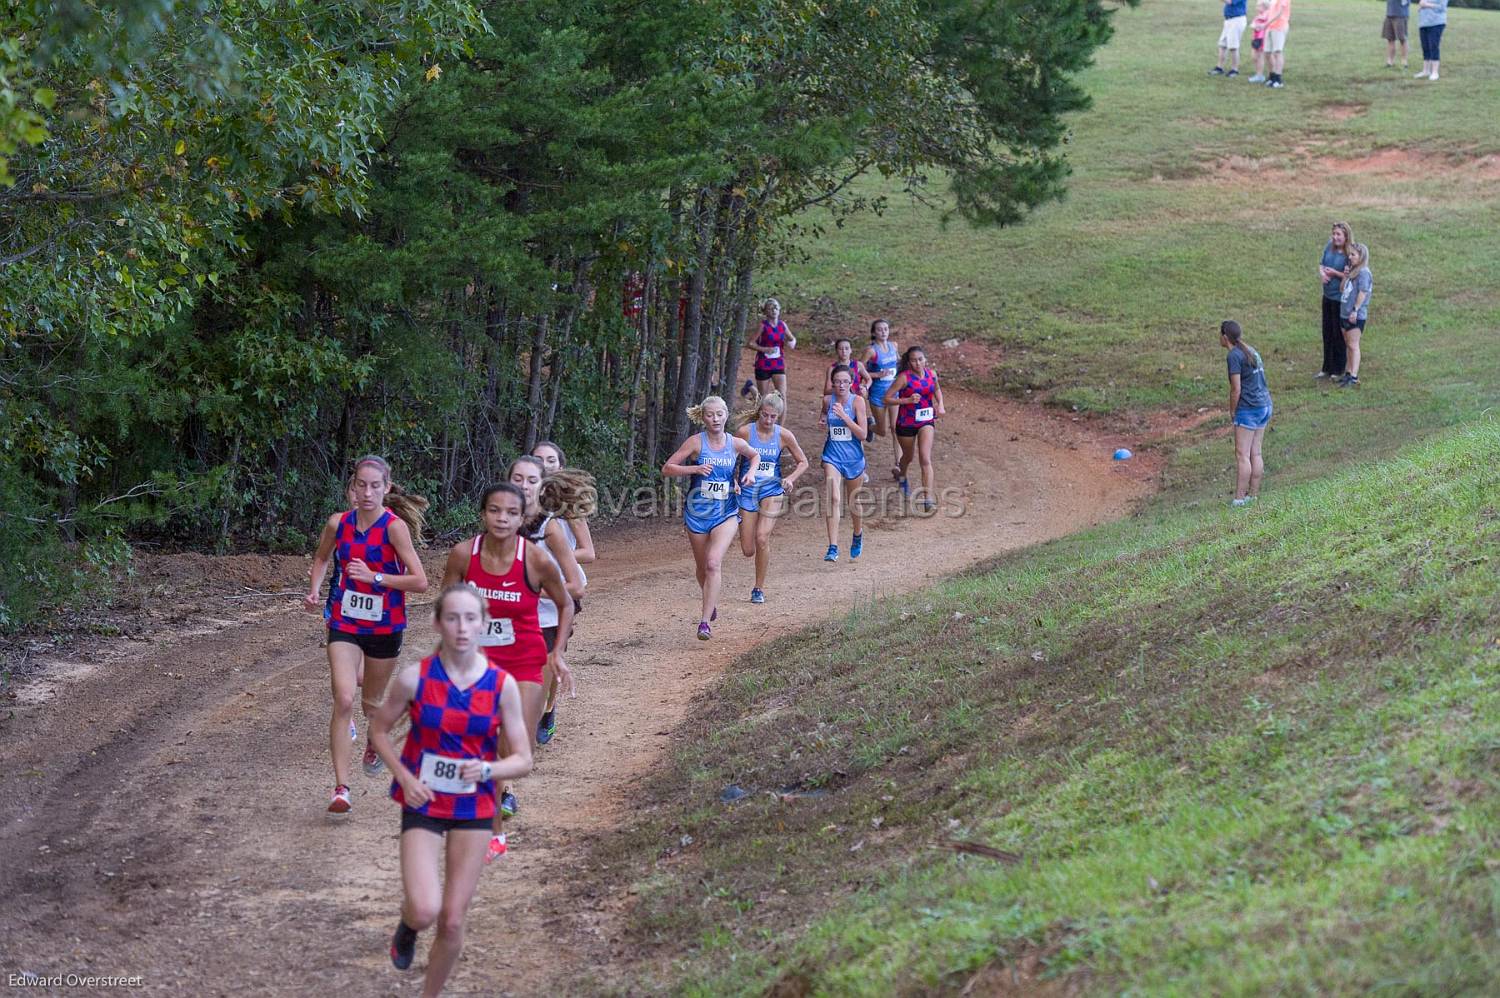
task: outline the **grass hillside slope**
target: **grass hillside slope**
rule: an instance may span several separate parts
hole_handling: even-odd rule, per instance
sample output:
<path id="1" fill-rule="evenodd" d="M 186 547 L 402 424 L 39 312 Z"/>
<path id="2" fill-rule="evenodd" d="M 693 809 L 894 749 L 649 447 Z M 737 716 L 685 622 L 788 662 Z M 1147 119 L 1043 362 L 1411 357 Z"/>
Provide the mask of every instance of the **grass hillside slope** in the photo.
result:
<path id="1" fill-rule="evenodd" d="M 1487 993 L 1500 973 L 1500 431 L 1485 413 L 1500 400 L 1500 359 L 1490 342 L 1500 314 L 1500 136 L 1484 115 L 1500 102 L 1500 13 L 1452 11 L 1439 84 L 1384 69 L 1378 3 L 1298 2 L 1282 92 L 1209 78 L 1219 6 L 1156 0 L 1117 16 L 1118 34 L 1087 79 L 1097 106 L 1075 122 L 1072 194 L 1019 228 L 993 232 L 952 225 L 875 181 L 859 192 L 894 196 L 885 215 L 853 217 L 768 288 L 794 307 L 832 298 L 857 334 L 870 314 L 1000 345 L 990 388 L 1121 419 L 1225 404 L 1218 320 L 1236 317 L 1268 359 L 1277 415 L 1266 443 L 1268 483 L 1258 506 L 1231 511 L 1216 500 L 1232 486 L 1226 412 L 1176 447 L 1161 495 L 1147 514 L 1013 556 L 898 605 L 872 604 L 839 623 L 773 641 L 738 664 L 690 725 L 688 744 L 644 791 L 639 819 L 603 849 L 601 861 L 630 883 L 635 987 L 707 994 L 1012 993 Z M 1376 280 L 1361 388 L 1340 392 L 1312 382 L 1321 356 L 1315 262 L 1335 218 L 1371 246 Z"/>
<path id="2" fill-rule="evenodd" d="M 1500 12 L 1452 9 L 1443 45 L 1444 78 L 1433 84 L 1384 67 L 1383 8 L 1366 0 L 1297 0 L 1288 42 L 1285 90 L 1210 77 L 1222 8 L 1188 0 L 1152 0 L 1115 16 L 1116 34 L 1084 81 L 1095 107 L 1076 118 L 1067 152 L 1074 169 L 1069 196 L 1011 229 L 971 229 L 903 196 L 898 185 L 873 179 L 857 193 L 890 198 L 885 214 L 853 216 L 829 237 L 805 244 L 806 259 L 770 277 L 765 287 L 795 310 L 823 297 L 838 304 L 857 343 L 871 315 L 890 314 L 904 343 L 903 321 L 920 321 L 939 339 L 952 335 L 996 341 L 1004 355 L 986 383 L 993 390 L 1101 413 L 1223 405 L 1226 394 L 1216 332 L 1220 319 L 1236 318 L 1267 359 L 1279 416 L 1265 449 L 1280 478 L 1314 476 L 1350 455 L 1390 454 L 1422 432 L 1448 426 L 1500 401 L 1500 357 L 1489 341 L 1500 318 L 1500 133 L 1489 110 L 1500 105 Z M 1311 380 L 1321 361 L 1316 264 L 1332 223 L 1342 218 L 1370 248 L 1375 282 L 1359 392 L 1336 393 Z M 1223 489 L 1222 445 L 1179 448 L 1162 501 Z"/>
<path id="3" fill-rule="evenodd" d="M 1252 510 L 1204 509 L 1115 524 L 1016 557 L 941 587 L 913 605 L 874 607 L 820 631 L 775 641 L 742 663 L 698 721 L 699 736 L 649 792 L 655 815 L 620 844 L 659 843 L 649 863 L 635 862 L 638 942 L 688 956 L 658 967 L 651 983 L 693 993 L 892 993 L 1051 978 L 1073 991 L 1158 993 L 1480 993 L 1500 977 L 1500 580 L 1500 429 L 1489 424 L 1453 433 L 1388 461 L 1295 488 Z M 749 793 L 738 804 L 719 801 L 731 784 Z M 955 855 L 968 843 L 999 852 Z"/>

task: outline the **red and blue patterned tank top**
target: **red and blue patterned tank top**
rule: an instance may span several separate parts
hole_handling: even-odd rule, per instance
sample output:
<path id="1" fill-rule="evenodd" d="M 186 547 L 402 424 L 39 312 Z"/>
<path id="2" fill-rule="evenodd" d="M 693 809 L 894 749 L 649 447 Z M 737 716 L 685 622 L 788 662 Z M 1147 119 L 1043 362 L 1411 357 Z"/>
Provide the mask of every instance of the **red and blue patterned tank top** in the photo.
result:
<path id="1" fill-rule="evenodd" d="M 900 406 L 897 418 L 897 425 L 903 427 L 919 427 L 935 423 L 935 397 L 938 382 L 936 372 L 931 369 L 925 369 L 920 376 L 914 376 L 910 371 L 906 371 L 907 387 L 903 394 L 920 396 L 917 403 Z"/>
<path id="2" fill-rule="evenodd" d="M 500 727 L 500 694 L 505 675 L 486 658 L 486 668 L 480 679 L 466 689 L 460 689 L 451 682 L 437 653 L 421 660 L 417 687 L 409 707 L 410 727 L 401 751 L 402 764 L 421 779 L 424 775 L 424 755 L 434 757 L 427 764 L 430 772 L 424 780 L 434 791 L 433 798 L 424 806 L 409 809 L 434 818 L 464 820 L 494 818 L 496 802 L 494 781 L 478 781 L 470 793 L 443 792 L 432 783 L 456 777 L 456 763 L 471 760 L 496 762 Z M 407 808 L 400 784 L 393 779 L 389 796 Z"/>
<path id="3" fill-rule="evenodd" d="M 788 330 L 784 322 L 778 321 L 774 326 L 763 320 L 761 330 L 757 342 L 759 346 L 776 348 L 773 354 L 757 351 L 754 367 L 757 372 L 770 374 L 786 372 L 783 353 Z"/>
<path id="4" fill-rule="evenodd" d="M 389 540 L 389 530 L 394 514 L 385 509 L 367 531 L 358 531 L 356 511 L 351 510 L 341 517 L 335 538 L 334 557 L 336 569 L 324 613 L 330 629 L 344 633 L 375 635 L 398 633 L 406 628 L 404 593 L 399 590 L 351 579 L 345 574 L 345 566 L 352 560 L 363 560 L 372 572 L 387 575 L 405 574 L 406 569 Z"/>
<path id="5" fill-rule="evenodd" d="M 851 360 L 847 366 L 850 370 L 852 378 L 851 383 L 851 393 L 860 394 L 862 385 L 869 377 L 862 364 L 857 361 Z M 829 366 L 829 380 L 831 385 L 832 376 L 835 369 L 844 363 L 837 361 Z"/>

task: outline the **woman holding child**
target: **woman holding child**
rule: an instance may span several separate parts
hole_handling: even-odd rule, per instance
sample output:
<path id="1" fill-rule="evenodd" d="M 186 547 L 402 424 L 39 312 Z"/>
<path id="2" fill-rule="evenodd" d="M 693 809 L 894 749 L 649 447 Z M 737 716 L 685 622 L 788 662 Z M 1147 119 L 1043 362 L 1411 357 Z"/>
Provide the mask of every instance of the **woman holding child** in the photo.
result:
<path id="1" fill-rule="evenodd" d="M 1351 230 L 1348 224 L 1340 221 L 1333 224 L 1329 241 L 1325 244 L 1318 270 L 1322 291 L 1321 327 L 1323 346 L 1323 361 L 1317 379 L 1341 379 L 1346 372 L 1346 348 L 1341 317 L 1342 284 L 1348 268 L 1348 252 L 1353 243 Z"/>

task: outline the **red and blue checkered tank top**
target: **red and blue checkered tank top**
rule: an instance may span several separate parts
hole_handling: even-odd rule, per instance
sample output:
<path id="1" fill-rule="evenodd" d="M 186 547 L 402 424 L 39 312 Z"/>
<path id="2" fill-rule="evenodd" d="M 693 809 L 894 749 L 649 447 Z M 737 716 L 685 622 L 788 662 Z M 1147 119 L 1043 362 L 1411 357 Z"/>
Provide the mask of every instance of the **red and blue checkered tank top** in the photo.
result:
<path id="1" fill-rule="evenodd" d="M 345 567 L 350 560 L 363 560 L 372 572 L 387 575 L 405 574 L 406 569 L 389 540 L 389 529 L 394 516 L 389 510 L 384 510 L 368 530 L 361 532 L 357 526 L 357 512 L 351 510 L 341 517 L 336 535 L 334 557 L 336 569 L 324 613 L 330 629 L 344 633 L 375 635 L 398 633 L 407 626 L 403 591 L 347 578 Z"/>
<path id="2" fill-rule="evenodd" d="M 920 396 L 917 403 L 900 406 L 897 418 L 897 425 L 901 427 L 918 427 L 935 423 L 935 397 L 938 382 L 936 372 L 931 369 L 925 369 L 920 376 L 914 376 L 910 371 L 906 371 L 907 387 L 903 394 Z"/>
<path id="3" fill-rule="evenodd" d="M 486 658 L 486 669 L 478 681 L 462 690 L 451 682 L 437 653 L 420 661 L 418 683 L 409 708 L 410 728 L 401 752 L 401 763 L 415 775 L 421 776 L 424 754 L 455 761 L 478 760 L 496 762 L 500 727 L 500 694 L 505 675 Z M 461 820 L 493 818 L 496 805 L 494 780 L 477 782 L 473 793 L 450 793 L 434 790 L 433 798 L 420 808 L 407 808 L 431 817 Z M 389 796 L 406 807 L 401 786 L 393 779 Z"/>
<path id="4" fill-rule="evenodd" d="M 763 320 L 761 330 L 757 342 L 759 346 L 776 348 L 774 353 L 757 352 L 754 367 L 758 373 L 785 373 L 784 352 L 788 330 L 784 322 L 778 321 L 774 326 Z"/>

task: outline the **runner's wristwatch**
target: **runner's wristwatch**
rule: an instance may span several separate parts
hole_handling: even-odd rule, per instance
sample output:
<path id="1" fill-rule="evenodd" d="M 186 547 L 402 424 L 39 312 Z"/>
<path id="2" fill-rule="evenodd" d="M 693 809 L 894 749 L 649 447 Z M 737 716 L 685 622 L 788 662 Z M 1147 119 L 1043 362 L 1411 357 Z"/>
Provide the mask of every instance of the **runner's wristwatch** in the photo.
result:
<path id="1" fill-rule="evenodd" d="M 379 585 L 384 585 L 384 577 L 383 573 L 375 573 L 373 578 L 374 584 Z"/>

